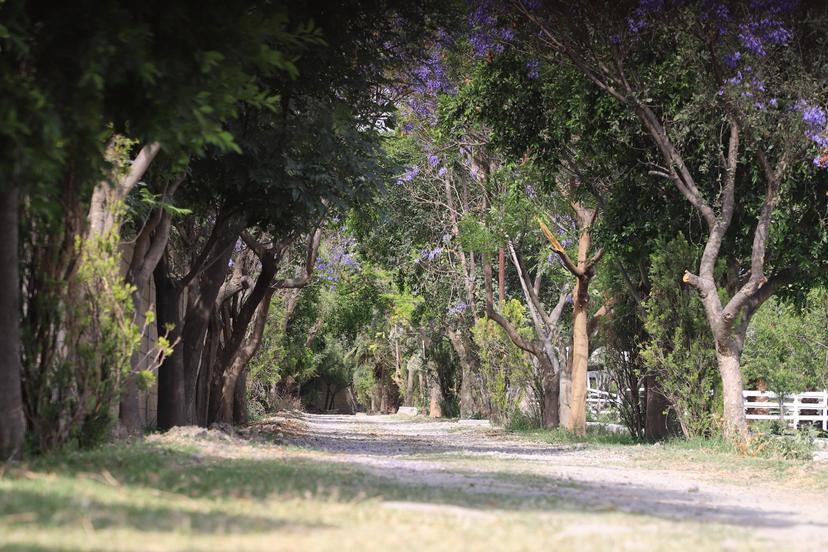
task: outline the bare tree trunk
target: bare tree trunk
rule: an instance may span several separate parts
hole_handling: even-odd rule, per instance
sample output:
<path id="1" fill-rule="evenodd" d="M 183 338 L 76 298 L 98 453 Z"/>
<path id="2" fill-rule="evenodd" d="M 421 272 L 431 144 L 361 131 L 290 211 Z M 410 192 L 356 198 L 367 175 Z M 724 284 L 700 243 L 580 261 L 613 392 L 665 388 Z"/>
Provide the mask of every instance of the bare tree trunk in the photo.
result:
<path id="1" fill-rule="evenodd" d="M 442 409 L 442 405 L 443 397 L 439 382 L 435 376 L 430 383 L 430 393 L 429 416 L 433 418 L 440 418 L 443 416 Z"/>
<path id="2" fill-rule="evenodd" d="M 23 447 L 26 426 L 22 400 L 20 338 L 19 301 L 20 285 L 18 269 L 18 207 L 18 189 L 6 183 L 7 187 L 0 189 L 0 227 L 5 233 L 4 239 L 0 240 L 0 462 L 19 457 Z"/>
<path id="3" fill-rule="evenodd" d="M 736 436 L 747 437 L 747 423 L 744 410 L 743 384 L 740 366 L 740 354 L 734 351 L 722 351 L 717 349 L 717 358 L 719 370 L 722 380 L 724 416 L 724 432 L 727 437 L 732 439 Z"/>
<path id="4" fill-rule="evenodd" d="M 405 406 L 413 406 L 414 402 L 414 383 L 415 385 L 414 371 L 409 367 L 407 370 L 406 396 Z"/>
<path id="5" fill-rule="evenodd" d="M 585 435 L 586 429 L 586 389 L 589 353 L 589 337 L 587 328 L 588 316 L 588 290 L 589 280 L 585 278 L 578 278 L 573 294 L 573 333 L 571 385 L 570 416 L 566 428 L 580 435 Z"/>

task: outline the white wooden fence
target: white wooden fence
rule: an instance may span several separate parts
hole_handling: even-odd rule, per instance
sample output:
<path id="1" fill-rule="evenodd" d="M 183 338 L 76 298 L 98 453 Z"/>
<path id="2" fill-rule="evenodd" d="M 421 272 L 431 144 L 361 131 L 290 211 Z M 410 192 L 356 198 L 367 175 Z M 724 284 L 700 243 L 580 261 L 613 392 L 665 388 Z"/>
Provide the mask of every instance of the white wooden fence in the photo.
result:
<path id="1" fill-rule="evenodd" d="M 620 399 L 617 394 L 607 392 L 599 389 L 591 388 L 587 388 L 587 406 L 596 416 L 605 410 L 620 404 Z"/>
<path id="2" fill-rule="evenodd" d="M 784 397 L 781 404 L 776 394 L 767 391 L 743 391 L 745 412 L 747 420 L 783 420 L 796 428 L 804 422 L 813 422 L 824 430 L 828 432 L 828 390 L 816 392 L 807 392 Z"/>

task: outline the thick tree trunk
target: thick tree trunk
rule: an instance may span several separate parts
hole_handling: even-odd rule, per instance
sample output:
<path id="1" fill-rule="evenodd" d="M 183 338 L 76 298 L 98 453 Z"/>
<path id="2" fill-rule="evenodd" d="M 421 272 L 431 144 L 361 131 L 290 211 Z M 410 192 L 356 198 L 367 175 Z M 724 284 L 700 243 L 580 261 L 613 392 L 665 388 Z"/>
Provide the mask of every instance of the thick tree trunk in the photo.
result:
<path id="1" fill-rule="evenodd" d="M 145 326 L 147 313 L 152 307 L 150 296 L 153 274 L 167 246 L 172 218 L 171 213 L 158 206 L 151 214 L 135 241 L 129 260 L 129 267 L 127 273 L 127 281 L 136 287 L 132 296 L 135 308 L 136 324 L 142 331 L 142 340 L 147 339 L 147 330 Z M 141 418 L 139 391 L 135 378 L 135 373 L 148 367 L 148 360 L 142 350 L 143 342 L 131 357 L 130 372 L 125 379 L 121 400 L 119 417 L 122 427 L 130 434 L 140 433 L 146 425 L 147 420 Z M 166 188 L 162 198 L 169 201 L 183 180 L 182 176 Z"/>
<path id="2" fill-rule="evenodd" d="M 429 416 L 433 418 L 440 418 L 443 416 L 442 409 L 442 402 L 443 398 L 441 389 L 439 383 L 436 379 L 432 379 L 430 387 Z"/>
<path id="3" fill-rule="evenodd" d="M 187 423 L 184 416 L 184 401 L 183 352 L 181 347 L 175 347 L 171 355 L 165 359 L 159 368 L 158 375 L 158 416 L 157 424 L 160 429 L 164 430 Z M 182 325 L 181 308 L 181 294 L 180 290 L 168 275 L 166 263 L 163 259 L 154 272 L 155 276 L 157 307 L 157 320 L 159 333 L 166 332 L 166 326 L 170 325 L 172 329 L 169 336 L 171 341 L 175 341 L 180 335 Z"/>
<path id="4" fill-rule="evenodd" d="M 201 366 L 206 334 L 212 309 L 225 278 L 233 244 L 237 237 L 227 238 L 228 243 L 224 251 L 204 273 L 200 279 L 197 296 L 194 301 L 187 301 L 190 305 L 183 324 L 182 335 L 184 390 L 184 415 L 187 424 L 192 424 L 196 422 L 196 384 Z"/>
<path id="5" fill-rule="evenodd" d="M 474 399 L 472 380 L 476 367 L 470 345 L 465 339 L 461 329 L 447 331 L 447 336 L 459 358 L 461 369 L 460 404 L 460 418 L 471 418 L 480 414 L 479 408 Z"/>
<path id="6" fill-rule="evenodd" d="M 246 368 L 248 363 L 258 349 L 263 335 L 273 294 L 275 290 L 271 288 L 267 288 L 256 309 L 253 324 L 253 329 L 246 342 L 224 360 L 230 360 L 219 372 L 223 374 L 222 385 L 218 399 L 218 410 L 215 415 L 215 421 L 231 423 L 237 418 L 235 401 L 237 397 L 237 387 L 246 380 Z M 271 278 L 267 278 L 268 283 Z"/>
<path id="7" fill-rule="evenodd" d="M 236 425 L 242 425 L 248 423 L 248 414 L 246 389 L 247 371 L 243 370 L 235 385 L 234 393 L 233 416 L 233 423 Z"/>
<path id="8" fill-rule="evenodd" d="M 743 395 L 743 384 L 740 366 L 740 353 L 730 350 L 717 350 L 717 360 L 723 386 L 724 425 L 723 429 L 725 438 L 731 441 L 744 441 L 748 436 L 749 432 L 744 410 Z"/>
<path id="9" fill-rule="evenodd" d="M 543 403 L 543 410 L 541 424 L 546 428 L 556 428 L 560 423 L 559 411 L 560 393 L 560 371 L 556 370 L 550 361 L 542 356 L 538 357 L 542 372 L 543 392 L 544 390 Z"/>
<path id="10" fill-rule="evenodd" d="M 656 380 L 654 376 L 648 376 L 645 381 L 646 402 L 645 413 L 645 427 L 644 432 L 645 438 L 651 441 L 657 441 L 668 437 L 667 418 L 666 412 L 669 406 L 669 402 L 665 396 L 659 389 Z M 631 390 L 631 393 L 637 393 L 637 390 Z"/>
<path id="11" fill-rule="evenodd" d="M 0 462 L 19 457 L 23 446 L 26 427 L 22 399 L 21 372 L 19 302 L 20 284 L 18 270 L 18 190 L 13 187 L 0 189 L 0 226 L 6 234 L 0 242 Z"/>

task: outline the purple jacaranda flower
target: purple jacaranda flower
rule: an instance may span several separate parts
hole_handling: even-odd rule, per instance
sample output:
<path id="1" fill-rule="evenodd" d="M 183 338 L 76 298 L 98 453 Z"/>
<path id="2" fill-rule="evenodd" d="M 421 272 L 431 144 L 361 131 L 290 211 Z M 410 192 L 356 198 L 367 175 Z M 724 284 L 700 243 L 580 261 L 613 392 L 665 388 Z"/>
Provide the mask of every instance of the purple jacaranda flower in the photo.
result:
<path id="1" fill-rule="evenodd" d="M 431 167 L 434 167 L 438 165 L 440 161 L 439 157 L 436 155 L 432 154 L 428 156 L 428 162 Z"/>

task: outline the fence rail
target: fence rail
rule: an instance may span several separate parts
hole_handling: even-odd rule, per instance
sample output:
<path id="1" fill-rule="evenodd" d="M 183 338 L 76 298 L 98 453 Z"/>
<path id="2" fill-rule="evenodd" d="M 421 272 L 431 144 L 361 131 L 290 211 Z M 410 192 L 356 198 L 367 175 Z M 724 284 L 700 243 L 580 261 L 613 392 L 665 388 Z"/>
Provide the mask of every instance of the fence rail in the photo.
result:
<path id="1" fill-rule="evenodd" d="M 803 422 L 808 423 L 813 422 L 824 430 L 828 432 L 828 390 L 815 392 L 807 392 L 783 397 L 781 400 L 775 393 L 759 391 L 743 391 L 745 413 L 748 420 L 781 420 L 791 424 L 793 428 L 798 428 Z"/>

